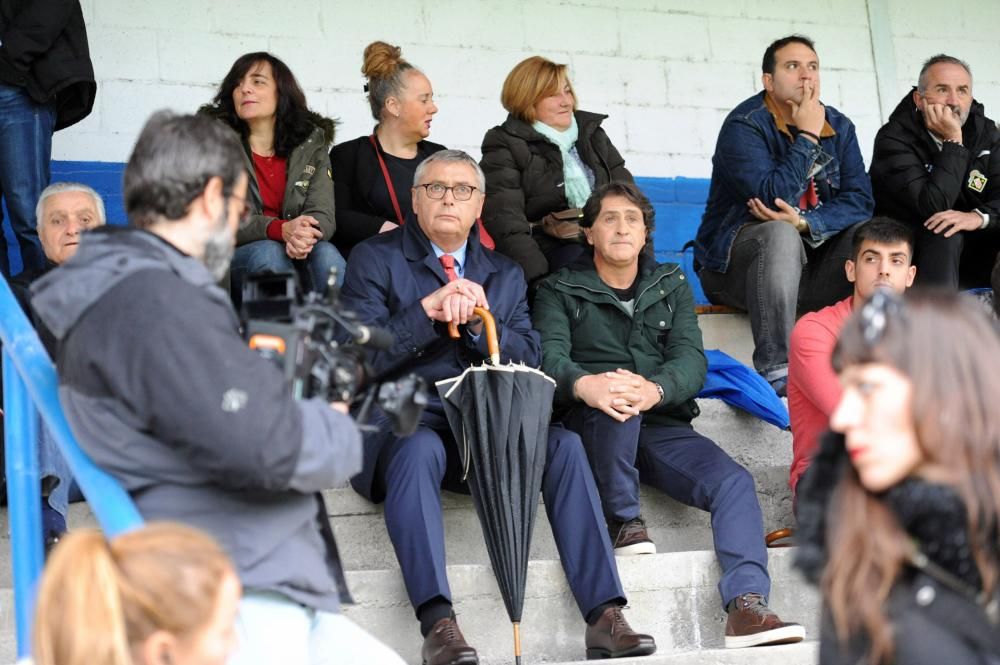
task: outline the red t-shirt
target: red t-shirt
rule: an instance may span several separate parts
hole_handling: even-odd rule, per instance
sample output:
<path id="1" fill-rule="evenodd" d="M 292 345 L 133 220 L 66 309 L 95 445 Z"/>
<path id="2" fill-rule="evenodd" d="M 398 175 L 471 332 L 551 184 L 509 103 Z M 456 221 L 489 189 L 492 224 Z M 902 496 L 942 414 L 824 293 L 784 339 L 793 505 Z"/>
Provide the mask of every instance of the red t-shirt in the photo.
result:
<path id="1" fill-rule="evenodd" d="M 803 316 L 795 325 L 790 336 L 787 392 L 792 440 L 793 458 L 790 470 L 790 485 L 794 494 L 798 480 L 808 467 L 818 445 L 818 438 L 829 426 L 829 420 L 840 399 L 841 391 L 840 383 L 831 363 L 832 355 L 840 330 L 853 309 L 853 295 L 835 304 Z"/>
<path id="2" fill-rule="evenodd" d="M 281 226 L 286 220 L 282 220 L 282 210 L 287 178 L 287 158 L 276 156 L 267 157 L 252 153 L 255 173 L 263 205 L 263 215 L 276 218 L 267 226 L 267 236 L 273 240 L 282 241 Z"/>

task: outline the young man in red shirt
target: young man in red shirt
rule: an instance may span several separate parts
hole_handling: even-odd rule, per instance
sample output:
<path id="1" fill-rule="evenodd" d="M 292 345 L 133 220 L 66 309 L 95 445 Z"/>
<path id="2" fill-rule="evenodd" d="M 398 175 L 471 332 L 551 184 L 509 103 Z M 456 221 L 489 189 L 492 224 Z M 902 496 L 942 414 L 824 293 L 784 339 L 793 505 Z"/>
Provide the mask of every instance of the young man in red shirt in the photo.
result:
<path id="1" fill-rule="evenodd" d="M 789 346 L 788 403 L 793 441 L 793 459 L 790 471 L 790 485 L 794 494 L 798 480 L 808 467 L 818 442 L 819 435 L 828 428 L 830 416 L 840 397 L 840 382 L 830 362 L 841 326 L 855 308 L 860 307 L 878 288 L 888 288 L 900 294 L 913 283 L 917 268 L 913 264 L 913 234 L 908 226 L 889 218 L 877 217 L 859 227 L 854 237 L 852 256 L 845 264 L 846 277 L 854 286 L 852 296 L 821 310 L 804 315 L 793 327 Z"/>

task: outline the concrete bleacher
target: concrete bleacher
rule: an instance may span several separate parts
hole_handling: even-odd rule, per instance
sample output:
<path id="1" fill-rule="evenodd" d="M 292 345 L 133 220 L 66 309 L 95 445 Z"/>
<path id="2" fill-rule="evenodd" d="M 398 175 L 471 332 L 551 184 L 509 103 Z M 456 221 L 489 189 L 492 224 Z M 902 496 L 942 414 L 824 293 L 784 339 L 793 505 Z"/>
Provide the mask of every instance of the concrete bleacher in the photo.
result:
<path id="1" fill-rule="evenodd" d="M 653 634 L 660 649 L 655 657 L 617 662 L 679 665 L 755 663 L 778 665 L 806 665 L 816 662 L 818 602 L 815 590 L 806 585 L 792 566 L 794 549 L 772 550 L 769 567 L 773 581 L 771 604 L 783 617 L 806 625 L 808 642 L 787 647 L 750 650 L 723 650 L 724 614 L 716 587 L 720 573 L 714 557 L 709 514 L 680 505 L 655 490 L 642 490 L 643 509 L 659 554 L 619 559 L 619 569 L 631 606 L 628 614 L 635 627 Z M 420 637 L 385 528 L 381 506 L 372 505 L 347 488 L 335 488 L 324 493 L 356 605 L 345 609 L 347 615 L 391 645 L 410 663 L 419 663 Z M 470 498 L 444 492 L 443 501 L 450 578 L 463 631 L 480 651 L 484 665 L 511 661 L 511 629 L 489 565 L 476 514 Z M 562 573 L 544 511 L 540 509 L 534 534 L 522 631 L 525 664 L 581 662 L 584 658 L 583 625 Z M 715 440 L 754 475 L 767 531 L 792 525 L 791 500 L 787 482 L 791 435 L 718 401 L 702 399 L 696 429 Z M 0 663 L 14 663 L 13 615 L 6 510 L 0 514 L 0 599 Z M 87 504 L 71 505 L 69 521 L 71 528 L 96 525 Z M 700 317 L 709 337 L 719 316 Z"/>

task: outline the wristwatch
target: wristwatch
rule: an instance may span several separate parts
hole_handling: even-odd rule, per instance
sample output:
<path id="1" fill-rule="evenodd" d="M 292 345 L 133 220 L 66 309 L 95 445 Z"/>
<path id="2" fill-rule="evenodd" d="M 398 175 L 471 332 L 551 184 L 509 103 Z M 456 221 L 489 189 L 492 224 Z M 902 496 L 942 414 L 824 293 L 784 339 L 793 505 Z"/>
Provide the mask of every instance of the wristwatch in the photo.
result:
<path id="1" fill-rule="evenodd" d="M 809 227 L 807 222 L 804 217 L 799 216 L 795 225 L 796 230 L 800 233 L 804 233 L 804 232 L 808 231 Z"/>
<path id="2" fill-rule="evenodd" d="M 663 389 L 661 385 L 656 382 L 652 382 L 658 392 L 659 398 L 657 405 L 661 404 L 663 402 L 665 394 Z"/>

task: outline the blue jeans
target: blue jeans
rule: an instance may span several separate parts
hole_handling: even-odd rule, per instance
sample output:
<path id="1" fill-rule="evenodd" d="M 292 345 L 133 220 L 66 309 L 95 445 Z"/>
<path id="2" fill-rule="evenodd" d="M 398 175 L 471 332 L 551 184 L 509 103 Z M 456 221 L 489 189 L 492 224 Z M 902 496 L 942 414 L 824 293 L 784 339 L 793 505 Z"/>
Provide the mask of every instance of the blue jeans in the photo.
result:
<path id="1" fill-rule="evenodd" d="M 335 267 L 338 272 L 338 283 L 342 283 L 346 261 L 333 244 L 327 241 L 321 241 L 316 244 L 306 259 L 293 260 L 286 253 L 284 243 L 268 239 L 248 243 L 237 247 L 231 265 L 231 286 L 234 302 L 238 305 L 242 300 L 242 287 L 246 276 L 261 273 L 295 273 L 299 275 L 304 291 L 324 292 L 330 269 Z"/>
<path id="2" fill-rule="evenodd" d="M 0 192 L 9 215 L 10 224 L 17 241 L 23 270 L 41 269 L 45 262 L 36 228 L 35 207 L 42 191 L 49 184 L 52 137 L 56 115 L 54 102 L 42 105 L 35 103 L 21 87 L 0 84 Z M 0 270 L 6 278 L 12 276 L 6 239 L 0 233 Z"/>
<path id="3" fill-rule="evenodd" d="M 64 517 L 67 513 L 69 503 L 83 500 L 82 495 L 62 454 L 50 430 L 43 422 L 39 429 L 39 453 L 40 475 L 42 479 L 51 478 L 50 491 L 47 500 L 49 507 Z"/>
<path id="4" fill-rule="evenodd" d="M 851 258 L 854 233 L 860 223 L 838 233 L 814 248 L 807 245 L 792 225 L 781 220 L 744 225 L 734 241 L 727 272 L 722 273 L 702 268 L 699 277 L 705 294 L 712 303 L 739 308 L 748 312 L 754 344 L 753 363 L 756 370 L 770 382 L 787 377 L 788 349 L 790 335 L 798 312 L 814 311 L 844 299 L 853 292 L 853 285 L 846 279 L 845 262 Z"/>
<path id="5" fill-rule="evenodd" d="M 238 637 L 237 651 L 228 659 L 228 665 L 270 665 L 281 662 L 290 665 L 322 665 L 333 663 L 340 665 L 405 665 L 405 661 L 392 650 L 342 615 L 305 607 L 275 592 L 245 589 L 240 605 L 236 626 Z"/>
<path id="6" fill-rule="evenodd" d="M 566 427 L 580 435 L 591 466 L 607 521 L 626 521 L 640 516 L 639 481 L 662 491 L 678 502 L 710 512 L 715 552 L 722 570 L 722 576 L 718 587 L 724 606 L 739 595 L 751 592 L 769 596 L 770 586 L 763 529 L 763 520 L 752 476 L 712 441 L 687 427 L 647 426 L 642 424 L 642 416 L 634 416 L 620 423 L 597 409 L 582 405 L 574 408 L 563 421 Z"/>

